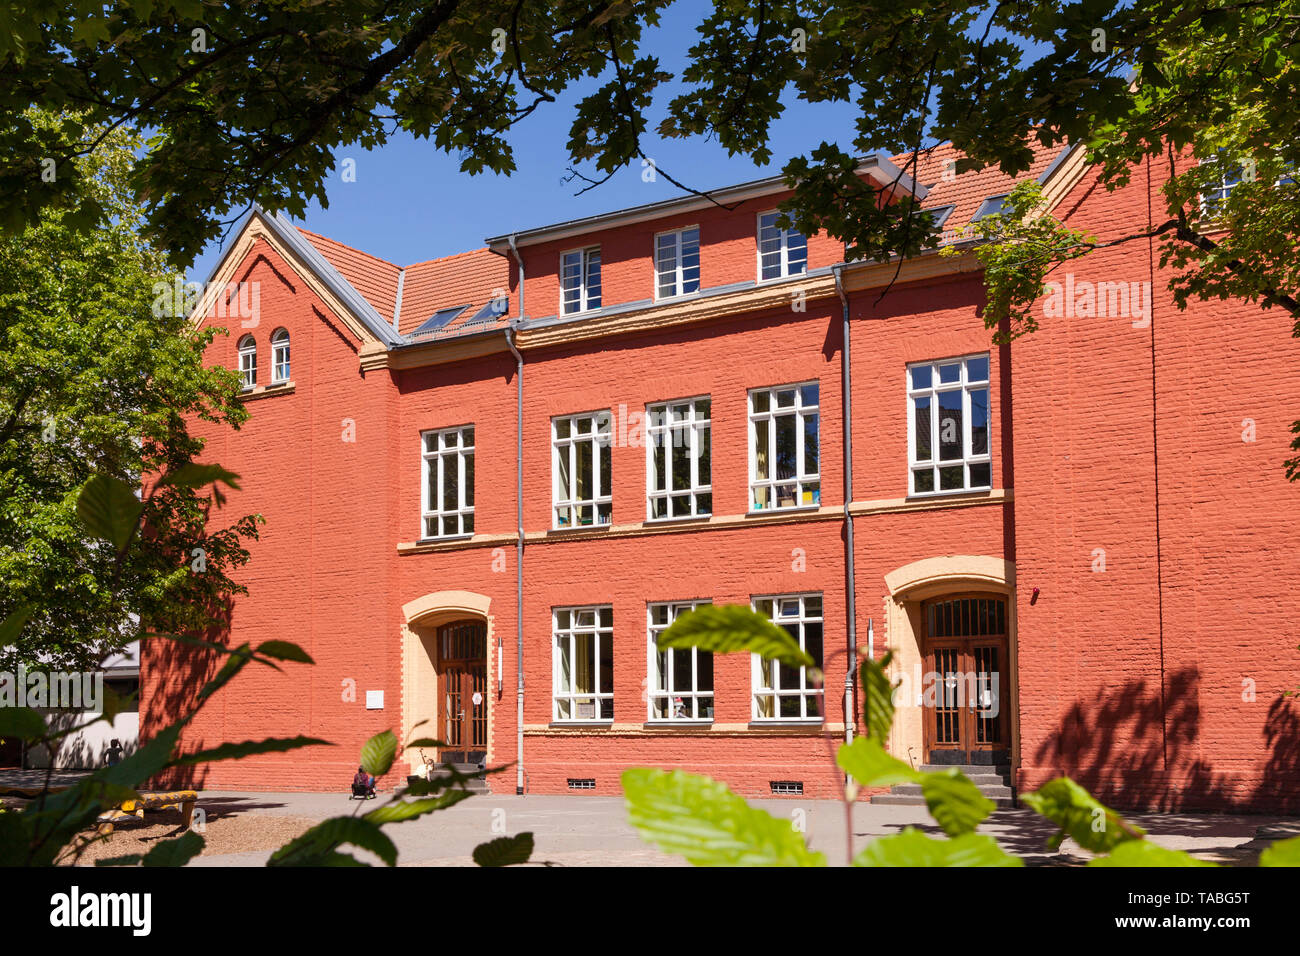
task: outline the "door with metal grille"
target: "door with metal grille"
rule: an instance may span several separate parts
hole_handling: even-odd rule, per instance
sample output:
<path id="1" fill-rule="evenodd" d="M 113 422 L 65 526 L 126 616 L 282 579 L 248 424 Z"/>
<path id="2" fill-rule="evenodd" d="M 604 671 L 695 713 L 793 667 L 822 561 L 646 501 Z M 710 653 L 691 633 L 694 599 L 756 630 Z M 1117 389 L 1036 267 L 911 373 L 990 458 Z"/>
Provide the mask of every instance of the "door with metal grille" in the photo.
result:
<path id="1" fill-rule="evenodd" d="M 461 763 L 480 763 L 486 756 L 487 730 L 486 630 L 486 622 L 465 621 L 444 625 L 438 632 L 439 663 L 438 668 L 438 737 L 447 745 L 439 749 L 439 759 L 444 762 Z"/>
<path id="2" fill-rule="evenodd" d="M 922 703 L 925 710 L 925 748 L 929 764 L 1001 764 L 1009 762 L 1010 746 L 1008 709 L 1009 683 L 1006 601 L 999 596 L 948 597 L 924 604 L 926 672 L 922 684 Z"/>

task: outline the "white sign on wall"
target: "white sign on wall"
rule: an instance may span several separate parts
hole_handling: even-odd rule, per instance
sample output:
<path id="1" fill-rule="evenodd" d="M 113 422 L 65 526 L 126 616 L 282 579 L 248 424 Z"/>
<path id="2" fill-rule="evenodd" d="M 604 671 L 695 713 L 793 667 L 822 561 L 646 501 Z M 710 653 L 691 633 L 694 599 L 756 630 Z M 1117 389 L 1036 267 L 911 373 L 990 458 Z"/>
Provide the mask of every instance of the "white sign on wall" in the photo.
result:
<path id="1" fill-rule="evenodd" d="M 384 690 L 366 690 L 366 710 L 382 710 L 384 707 Z"/>

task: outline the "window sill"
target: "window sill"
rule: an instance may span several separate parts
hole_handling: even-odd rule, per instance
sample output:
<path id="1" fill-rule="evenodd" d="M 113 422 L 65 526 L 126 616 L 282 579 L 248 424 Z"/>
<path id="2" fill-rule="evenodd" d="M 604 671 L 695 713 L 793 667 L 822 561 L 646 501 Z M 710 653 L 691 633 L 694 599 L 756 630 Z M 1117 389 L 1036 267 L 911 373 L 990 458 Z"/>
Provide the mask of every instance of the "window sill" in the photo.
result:
<path id="1" fill-rule="evenodd" d="M 612 718 L 610 719 L 592 720 L 554 720 L 549 723 L 548 727 L 558 729 L 575 728 L 607 729 L 612 728 L 614 722 Z"/>
<path id="2" fill-rule="evenodd" d="M 753 510 L 746 511 L 746 517 L 754 517 L 775 514 L 783 514 L 814 511 L 821 509 L 822 505 L 818 502 L 813 503 Z"/>
<path id="3" fill-rule="evenodd" d="M 670 730 L 674 728 L 691 728 L 696 729 L 713 726 L 714 722 L 713 718 L 693 718 L 689 719 L 676 719 L 646 720 L 643 726 L 647 730 Z"/>
<path id="4" fill-rule="evenodd" d="M 655 518 L 647 517 L 645 524 L 651 526 L 680 525 L 695 522 L 703 523 L 709 521 L 713 516 L 712 512 L 695 515 L 685 516 L 676 516 L 660 518 Z"/>
<path id="5" fill-rule="evenodd" d="M 613 525 L 612 521 L 597 524 L 553 527 L 547 530 L 547 535 L 563 536 L 578 533 L 588 533 L 604 531 L 611 529 Z"/>
<path id="6" fill-rule="evenodd" d="M 820 728 L 822 724 L 822 718 L 814 718 L 812 719 L 752 719 L 748 725 L 749 729 L 763 729 L 770 728 L 774 729 L 789 728 Z"/>
<path id="7" fill-rule="evenodd" d="M 415 546 L 446 544 L 471 540 L 474 536 L 474 532 L 455 535 L 423 537 L 418 539 L 414 542 Z"/>
<path id="8" fill-rule="evenodd" d="M 906 501 L 924 501 L 938 498 L 971 497 L 987 497 L 993 492 L 992 486 L 969 489 L 958 489 L 929 492 L 915 493 L 908 495 Z"/>
<path id="9" fill-rule="evenodd" d="M 250 389 L 241 389 L 239 396 L 244 402 L 248 401 L 288 394 L 295 392 L 295 382 L 291 381 L 279 382 L 264 386 L 255 386 Z"/>

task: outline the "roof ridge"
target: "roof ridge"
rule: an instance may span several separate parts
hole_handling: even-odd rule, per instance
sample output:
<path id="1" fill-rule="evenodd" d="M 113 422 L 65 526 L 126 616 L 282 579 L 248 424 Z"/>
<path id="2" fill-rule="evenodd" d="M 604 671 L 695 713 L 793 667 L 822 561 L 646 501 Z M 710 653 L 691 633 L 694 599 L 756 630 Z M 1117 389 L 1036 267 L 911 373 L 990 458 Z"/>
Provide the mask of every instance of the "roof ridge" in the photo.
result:
<path id="1" fill-rule="evenodd" d="M 476 247 L 476 248 L 416 262 L 409 264 L 402 268 L 409 269 L 419 266 L 448 261 L 454 259 L 478 253 L 485 252 L 491 253 L 491 249 L 486 245 Z"/>

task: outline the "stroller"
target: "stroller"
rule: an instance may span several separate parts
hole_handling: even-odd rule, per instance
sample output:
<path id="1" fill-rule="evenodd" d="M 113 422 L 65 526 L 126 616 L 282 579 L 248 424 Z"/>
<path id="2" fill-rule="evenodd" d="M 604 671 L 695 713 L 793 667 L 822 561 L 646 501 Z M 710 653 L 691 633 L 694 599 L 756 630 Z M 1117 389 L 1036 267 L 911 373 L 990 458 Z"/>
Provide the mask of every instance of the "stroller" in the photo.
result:
<path id="1" fill-rule="evenodd" d="M 375 779 L 365 772 L 360 766 L 352 782 L 350 799 L 372 799 L 376 798 L 375 787 Z"/>

